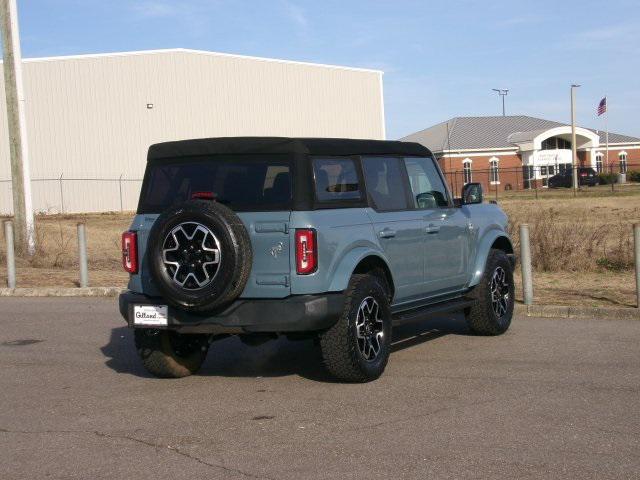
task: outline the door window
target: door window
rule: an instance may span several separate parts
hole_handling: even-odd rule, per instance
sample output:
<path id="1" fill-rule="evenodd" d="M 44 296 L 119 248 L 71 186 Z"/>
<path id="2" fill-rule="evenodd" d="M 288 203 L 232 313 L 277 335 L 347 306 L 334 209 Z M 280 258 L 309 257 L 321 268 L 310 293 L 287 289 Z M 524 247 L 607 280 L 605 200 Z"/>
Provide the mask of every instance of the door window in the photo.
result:
<path id="1" fill-rule="evenodd" d="M 317 200 L 321 202 L 342 201 L 351 201 L 361 199 L 361 191 L 357 172 L 354 160 L 350 158 L 314 158 L 313 165 L 316 193 Z"/>
<path id="2" fill-rule="evenodd" d="M 362 162 L 367 191 L 373 202 L 377 210 L 383 211 L 402 210 L 408 208 L 406 192 L 404 186 L 404 180 L 399 158 L 391 157 L 364 157 Z"/>
<path id="3" fill-rule="evenodd" d="M 448 196 L 446 188 L 431 158 L 415 157 L 409 157 L 404 159 L 405 164 L 411 188 L 414 208 L 421 209 L 430 209 L 448 206 Z"/>

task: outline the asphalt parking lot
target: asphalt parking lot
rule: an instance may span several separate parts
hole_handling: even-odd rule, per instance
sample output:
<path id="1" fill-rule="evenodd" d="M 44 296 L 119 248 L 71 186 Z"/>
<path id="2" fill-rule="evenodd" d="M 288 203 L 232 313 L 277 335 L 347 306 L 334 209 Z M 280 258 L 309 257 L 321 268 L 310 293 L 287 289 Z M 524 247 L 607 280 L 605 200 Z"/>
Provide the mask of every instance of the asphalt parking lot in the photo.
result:
<path id="1" fill-rule="evenodd" d="M 214 344 L 201 374 L 182 380 L 160 380 L 149 377 L 137 361 L 129 331 L 118 316 L 115 299 L 5 299 L 0 299 L 0 475 L 1 479 L 70 478 L 110 479 L 123 478 L 219 479 L 430 478 L 638 478 L 640 470 L 640 322 L 605 319 L 589 320 L 515 319 L 511 330 L 503 336 L 491 338 L 469 336 L 460 317 L 434 319 L 404 327 L 394 333 L 394 351 L 384 377 L 366 385 L 334 384 L 319 365 L 319 354 L 312 342 L 279 340 L 256 347 L 246 347 L 233 337 Z"/>

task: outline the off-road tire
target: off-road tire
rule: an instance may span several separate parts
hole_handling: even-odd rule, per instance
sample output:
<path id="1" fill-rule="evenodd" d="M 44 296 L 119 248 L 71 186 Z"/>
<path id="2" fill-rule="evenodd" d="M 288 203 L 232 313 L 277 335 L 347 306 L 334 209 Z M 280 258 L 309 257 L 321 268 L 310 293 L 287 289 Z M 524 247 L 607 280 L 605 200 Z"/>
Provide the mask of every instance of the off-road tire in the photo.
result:
<path id="1" fill-rule="evenodd" d="M 181 335 L 175 332 L 166 330 L 136 329 L 134 333 L 135 346 L 145 369 L 155 376 L 162 378 L 181 378 L 191 375 L 199 370 L 206 357 L 209 343 L 208 336 L 195 334 Z M 176 348 L 176 339 L 180 340 L 182 347 Z"/>
<path id="2" fill-rule="evenodd" d="M 465 311 L 465 317 L 469 328 L 475 335 L 499 335 L 507 331 L 510 325 L 513 315 L 515 290 L 512 265 L 504 251 L 496 249 L 491 249 L 489 254 L 481 281 L 468 296 L 475 301 L 474 305 Z M 492 303 L 491 285 L 493 276 L 497 269 L 504 271 L 506 288 L 508 288 L 508 298 L 504 315 L 499 316 L 494 310 Z"/>
<path id="3" fill-rule="evenodd" d="M 391 314 L 388 289 L 384 280 L 369 274 L 354 274 L 345 293 L 345 302 L 343 312 L 338 321 L 329 329 L 320 335 L 320 344 L 324 365 L 332 375 L 341 380 L 349 382 L 367 382 L 377 379 L 384 371 L 390 354 L 392 329 L 391 324 Z M 373 297 L 379 306 L 383 324 L 383 335 L 380 345 L 380 351 L 373 360 L 366 360 L 359 349 L 356 328 L 356 320 L 359 308 L 364 300 L 369 297 Z"/>
<path id="4" fill-rule="evenodd" d="M 250 274 L 253 258 L 250 237 L 242 221 L 231 209 L 215 201 L 203 200 L 190 200 L 179 206 L 163 212 L 154 223 L 149 235 L 147 255 L 150 274 L 161 295 L 170 305 L 193 312 L 210 312 L 222 309 L 238 297 L 244 289 Z M 221 258 L 218 272 L 210 283 L 201 288 L 189 290 L 182 288 L 173 282 L 163 262 L 162 255 L 164 241 L 171 229 L 184 222 L 194 222 L 202 224 L 212 231 L 220 243 Z"/>

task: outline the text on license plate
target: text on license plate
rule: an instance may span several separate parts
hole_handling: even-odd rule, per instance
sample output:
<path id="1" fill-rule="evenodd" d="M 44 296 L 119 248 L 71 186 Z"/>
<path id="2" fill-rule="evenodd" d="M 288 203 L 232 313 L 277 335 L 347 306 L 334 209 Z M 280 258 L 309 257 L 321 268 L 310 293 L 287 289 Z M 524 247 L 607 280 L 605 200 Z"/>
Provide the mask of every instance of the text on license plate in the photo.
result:
<path id="1" fill-rule="evenodd" d="M 163 326 L 168 326 L 168 307 L 165 305 L 134 305 L 134 325 Z"/>

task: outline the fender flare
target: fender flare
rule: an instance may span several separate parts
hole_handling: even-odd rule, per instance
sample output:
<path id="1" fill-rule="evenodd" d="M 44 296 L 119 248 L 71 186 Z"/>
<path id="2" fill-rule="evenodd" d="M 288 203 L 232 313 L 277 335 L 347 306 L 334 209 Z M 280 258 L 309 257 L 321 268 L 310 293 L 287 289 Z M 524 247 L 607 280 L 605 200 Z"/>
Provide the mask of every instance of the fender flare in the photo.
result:
<path id="1" fill-rule="evenodd" d="M 337 265 L 332 274 L 332 280 L 328 291 L 344 291 L 348 286 L 351 277 L 358 264 L 365 258 L 371 256 L 378 257 L 381 261 L 385 263 L 390 272 L 389 264 L 382 252 L 375 250 L 370 247 L 360 246 L 352 249 L 345 255 L 342 258 Z"/>
<path id="2" fill-rule="evenodd" d="M 501 229 L 494 228 L 486 232 L 485 233 L 480 241 L 476 251 L 475 260 L 470 281 L 468 286 L 472 287 L 478 284 L 480 281 L 484 272 L 489 253 L 494 242 L 499 239 L 504 239 L 507 243 L 510 249 L 510 255 L 513 255 L 513 245 L 506 232 Z"/>

